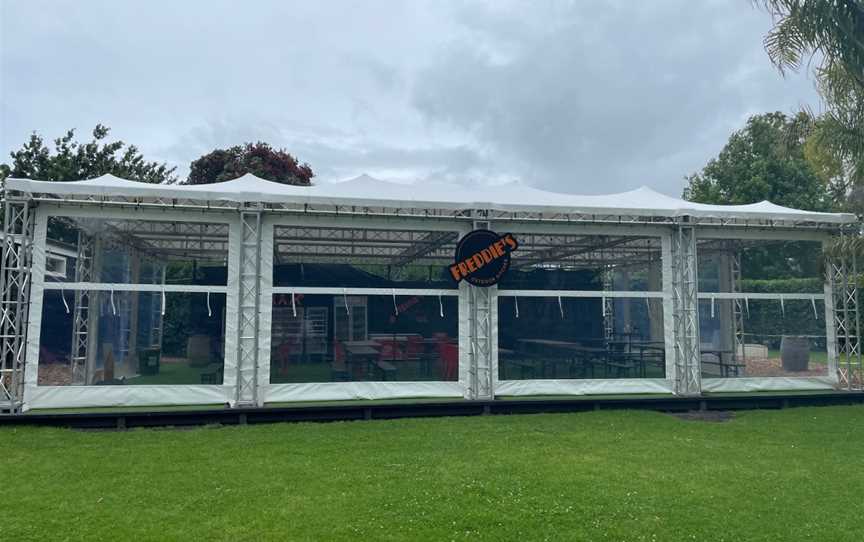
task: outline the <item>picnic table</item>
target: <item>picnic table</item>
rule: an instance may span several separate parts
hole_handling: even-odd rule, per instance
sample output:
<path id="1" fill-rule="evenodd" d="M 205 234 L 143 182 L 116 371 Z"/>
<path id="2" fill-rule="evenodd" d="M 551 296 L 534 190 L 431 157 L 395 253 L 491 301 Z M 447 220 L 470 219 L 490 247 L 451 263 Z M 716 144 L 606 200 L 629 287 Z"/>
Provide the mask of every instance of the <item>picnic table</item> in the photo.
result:
<path id="1" fill-rule="evenodd" d="M 662 341 L 639 341 L 632 343 L 631 348 L 638 350 L 638 360 L 640 367 L 640 374 L 643 378 L 647 376 L 647 366 L 649 363 L 665 370 L 665 343 Z"/>
<path id="2" fill-rule="evenodd" d="M 380 372 L 384 380 L 388 380 L 388 376 L 396 375 L 397 370 L 396 366 L 391 363 L 380 359 L 381 352 L 379 343 L 372 341 L 347 341 L 343 343 L 346 356 L 345 361 L 347 365 L 358 367 L 367 377 L 377 370 Z"/>
<path id="3" fill-rule="evenodd" d="M 572 341 L 537 338 L 527 338 L 517 340 L 527 354 L 537 354 L 536 347 L 545 347 L 549 350 L 544 352 L 539 360 L 542 365 L 542 373 L 545 378 L 551 368 L 553 378 L 557 373 L 558 364 L 567 363 L 570 378 L 574 378 L 578 368 L 581 369 L 582 376 L 595 378 L 599 369 L 601 376 L 608 379 L 614 372 L 616 377 L 621 377 L 632 371 L 636 376 L 647 377 L 647 365 L 653 362 L 662 368 L 665 364 L 662 354 L 666 350 L 662 341 L 645 341 L 623 340 L 608 341 L 602 346 L 588 346 L 584 343 L 597 342 L 597 340 L 584 341 Z M 523 378 L 530 372 L 532 377 L 536 374 L 537 360 L 520 359 L 515 355 L 506 363 L 520 368 Z"/>
<path id="4" fill-rule="evenodd" d="M 729 349 L 711 348 L 700 348 L 700 354 L 707 354 L 716 358 L 716 362 L 714 359 L 706 359 L 702 355 L 700 361 L 703 364 L 717 365 L 720 370 L 721 377 L 740 376 L 741 369 L 745 368 L 745 364 L 737 363 L 732 356 L 733 350 Z"/>
<path id="5" fill-rule="evenodd" d="M 536 347 L 545 347 L 549 350 L 539 358 L 542 376 L 546 377 L 551 368 L 552 377 L 557 376 L 557 368 L 559 364 L 565 364 L 570 378 L 574 378 L 577 370 L 581 368 L 584 376 L 587 366 L 584 362 L 585 356 L 580 354 L 604 352 L 605 349 L 585 346 L 581 342 L 536 338 L 518 339 L 517 343 L 523 344 L 522 349 L 529 354 L 537 354 Z M 530 372 L 532 376 L 536 375 L 536 360 L 530 361 L 521 360 L 510 363 L 521 367 L 522 376 Z"/>
<path id="6" fill-rule="evenodd" d="M 442 341 L 436 338 L 424 338 L 421 334 L 409 333 L 407 334 L 370 334 L 369 339 L 343 342 L 346 355 L 346 361 L 363 367 L 366 374 L 377 372 L 386 380 L 397 373 L 399 365 L 406 363 L 416 363 L 421 374 L 428 378 L 432 373 L 432 366 L 442 359 L 437 347 Z M 412 343 L 416 348 L 409 347 Z"/>

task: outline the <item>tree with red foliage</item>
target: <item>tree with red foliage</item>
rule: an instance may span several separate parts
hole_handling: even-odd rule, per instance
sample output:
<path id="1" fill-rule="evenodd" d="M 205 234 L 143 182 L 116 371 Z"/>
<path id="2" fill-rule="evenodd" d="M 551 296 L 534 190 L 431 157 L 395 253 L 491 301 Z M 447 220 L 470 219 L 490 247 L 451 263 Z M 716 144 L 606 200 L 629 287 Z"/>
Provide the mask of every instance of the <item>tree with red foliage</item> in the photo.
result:
<path id="1" fill-rule="evenodd" d="M 307 163 L 299 164 L 297 159 L 283 149 L 275 150 L 267 143 L 259 142 L 236 146 L 226 149 L 217 149 L 193 161 L 190 167 L 190 172 L 185 184 L 208 184 L 237 178 L 247 173 L 251 173 L 261 178 L 285 184 L 309 186 L 314 173 Z"/>

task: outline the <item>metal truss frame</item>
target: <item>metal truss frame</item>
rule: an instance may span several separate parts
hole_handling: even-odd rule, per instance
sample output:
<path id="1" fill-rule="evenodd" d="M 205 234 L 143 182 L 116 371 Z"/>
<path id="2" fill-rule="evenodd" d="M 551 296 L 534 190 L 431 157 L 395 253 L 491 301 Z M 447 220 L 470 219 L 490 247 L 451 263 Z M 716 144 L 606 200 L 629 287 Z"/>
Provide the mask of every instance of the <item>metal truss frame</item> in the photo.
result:
<path id="1" fill-rule="evenodd" d="M 674 339 L 674 394 L 682 396 L 701 395 L 701 371 L 700 360 L 697 278 L 696 232 L 694 226 L 687 224 L 680 224 L 672 235 L 672 272 Z"/>
<path id="2" fill-rule="evenodd" d="M 74 385 L 83 385 L 90 381 L 87 369 L 91 339 L 90 334 L 90 307 L 98 307 L 98 292 L 85 289 L 75 289 L 72 343 L 71 351 L 72 381 Z M 98 282 L 98 277 L 94 277 L 94 270 L 98 268 L 97 255 L 97 242 L 94 237 L 83 232 L 79 232 L 78 251 L 76 262 L 75 276 L 76 282 L 83 283 Z"/>
<path id="3" fill-rule="evenodd" d="M 193 252 L 203 259 L 209 255 L 221 256 L 228 253 L 228 223 L 181 222 L 161 220 L 146 220 L 135 218 L 117 219 L 94 216 L 85 218 L 59 215 L 52 215 L 51 218 L 61 220 L 77 230 L 81 237 L 92 236 L 100 238 L 104 249 L 117 248 L 137 252 L 158 259 L 163 258 L 168 255 L 184 255 Z M 101 235 L 106 232 L 111 235 Z"/>
<path id="4" fill-rule="evenodd" d="M 241 236 L 240 241 L 238 288 L 237 367 L 237 382 L 235 394 L 235 402 L 237 406 L 258 406 L 258 391 L 260 316 L 261 266 L 262 238 L 262 210 L 258 207 L 242 211 L 240 217 Z"/>
<path id="5" fill-rule="evenodd" d="M 468 375 L 468 398 L 476 400 L 481 399 L 490 399 L 494 398 L 493 336 L 498 331 L 493 327 L 492 307 L 497 303 L 496 287 L 484 287 L 468 286 L 470 349 L 468 353 L 469 360 Z"/>
<path id="6" fill-rule="evenodd" d="M 850 391 L 864 389 L 864 366 L 860 338 L 860 312 L 858 286 L 861 277 L 858 270 L 856 251 L 846 249 L 845 242 L 848 238 L 845 234 L 840 237 L 840 249 L 828 258 L 827 266 L 828 280 L 832 291 L 833 315 L 837 344 L 837 366 L 838 388 Z"/>
<path id="7" fill-rule="evenodd" d="M 26 353 L 27 333 L 33 251 L 33 241 L 35 222 L 32 201 L 16 199 L 5 199 L 4 206 L 2 241 L 2 261 L 0 261 L 0 411 L 19 412 L 23 402 L 25 361 Z"/>
<path id="8" fill-rule="evenodd" d="M 468 398 L 474 400 L 493 399 L 495 392 L 495 381 L 494 358 L 498 355 L 493 350 L 493 344 L 497 331 L 492 311 L 497 310 L 497 286 L 483 287 L 467 285 L 468 301 L 468 324 L 470 349 L 468 353 L 468 379 L 467 386 Z M 490 224 L 485 218 L 485 213 L 479 213 L 475 220 L 472 229 L 490 229 Z"/>
<path id="9" fill-rule="evenodd" d="M 733 359 L 738 360 L 742 360 L 746 359 L 745 341 L 745 321 L 746 301 L 741 297 L 734 297 L 732 301 L 733 331 Z M 736 242 L 731 242 L 729 251 L 730 279 L 731 292 L 734 294 L 739 294 L 743 291 L 742 286 L 742 277 L 741 254 L 740 250 L 737 250 Z"/>
<path id="10" fill-rule="evenodd" d="M 603 267 L 602 276 L 602 289 L 604 294 L 602 298 L 602 311 L 604 334 L 604 341 L 608 344 L 615 339 L 615 320 L 614 311 L 615 309 L 614 298 L 606 296 L 605 292 L 614 290 L 613 277 L 614 279 L 614 269 L 610 264 Z"/>
<path id="11" fill-rule="evenodd" d="M 452 231 L 433 231 L 368 228 L 300 225 L 280 225 L 275 226 L 276 257 L 280 263 L 295 261 L 326 263 L 336 261 L 340 262 L 350 257 L 353 261 L 396 266 L 403 266 L 415 262 L 443 264 L 451 259 L 458 235 L 457 228 Z"/>
<path id="12" fill-rule="evenodd" d="M 380 216 L 426 218 L 441 218 L 473 220 L 475 210 L 467 209 L 372 205 L 307 203 L 286 203 L 269 202 L 260 204 L 263 211 L 309 215 Z M 628 214 L 613 211 L 583 212 L 570 212 L 562 210 L 498 210 L 483 210 L 488 220 L 515 220 L 535 222 L 550 222 L 612 224 L 635 224 L 674 225 L 681 221 L 683 217 L 660 213 Z M 29 194 L 34 200 L 54 203 L 81 204 L 91 204 L 142 208 L 212 210 L 242 210 L 246 204 L 229 201 L 185 198 L 70 194 L 33 193 Z M 808 229 L 836 231 L 840 229 L 837 224 L 790 219 L 760 219 L 720 218 L 705 216 L 686 216 L 690 224 L 697 225 Z"/>

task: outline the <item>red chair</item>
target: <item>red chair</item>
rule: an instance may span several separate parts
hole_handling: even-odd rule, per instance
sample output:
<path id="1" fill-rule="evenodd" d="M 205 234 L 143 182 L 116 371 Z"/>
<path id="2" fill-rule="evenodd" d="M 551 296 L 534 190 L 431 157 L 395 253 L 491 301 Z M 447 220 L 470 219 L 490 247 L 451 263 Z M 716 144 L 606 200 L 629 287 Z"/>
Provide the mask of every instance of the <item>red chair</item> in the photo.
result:
<path id="1" fill-rule="evenodd" d="M 446 381 L 458 380 L 458 370 L 459 364 L 458 345 L 443 341 L 438 344 L 439 353 L 442 369 L 442 378 Z"/>
<path id="2" fill-rule="evenodd" d="M 380 347 L 378 354 L 378 360 L 373 364 L 372 369 L 376 372 L 375 376 L 385 380 L 389 380 L 394 379 L 399 369 L 391 362 L 403 360 L 403 354 L 397 343 L 392 340 L 378 340 Z"/>
<path id="3" fill-rule="evenodd" d="M 331 364 L 331 381 L 351 381 L 351 375 L 348 367 L 346 363 L 346 355 L 344 346 L 340 341 L 334 340 L 333 343 L 333 360 Z M 360 370 L 360 367 L 355 367 L 356 372 Z"/>
<path id="4" fill-rule="evenodd" d="M 424 350 L 423 336 L 409 336 L 405 345 L 405 359 L 415 361 L 419 360 Z"/>
<path id="5" fill-rule="evenodd" d="M 379 360 L 384 361 L 392 361 L 404 359 L 404 355 L 399 343 L 391 339 L 379 339 L 375 341 L 378 342 L 380 346 L 380 353 Z"/>
<path id="6" fill-rule="evenodd" d="M 277 347 L 276 356 L 279 366 L 279 375 L 284 376 L 288 373 L 291 355 L 294 350 L 295 344 L 292 342 L 284 342 Z"/>
<path id="7" fill-rule="evenodd" d="M 346 356 L 343 344 L 340 341 L 334 340 L 333 345 L 333 356 L 334 362 L 339 363 L 345 363 Z"/>

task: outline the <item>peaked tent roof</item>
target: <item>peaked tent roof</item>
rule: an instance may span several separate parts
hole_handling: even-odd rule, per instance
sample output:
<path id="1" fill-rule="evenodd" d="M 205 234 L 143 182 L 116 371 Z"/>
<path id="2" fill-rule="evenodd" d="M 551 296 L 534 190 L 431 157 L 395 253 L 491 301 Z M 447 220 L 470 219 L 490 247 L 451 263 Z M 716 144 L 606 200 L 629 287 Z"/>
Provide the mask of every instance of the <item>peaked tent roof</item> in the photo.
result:
<path id="1" fill-rule="evenodd" d="M 483 209 L 501 211 L 582 214 L 614 214 L 632 216 L 689 216 L 718 219 L 769 220 L 841 224 L 857 222 L 854 215 L 843 213 L 825 213 L 799 210 L 780 206 L 767 201 L 744 205 L 715 205 L 695 203 L 662 194 L 644 186 L 630 191 L 605 195 L 581 195 L 544 191 L 515 182 L 500 185 L 471 187 L 455 184 L 429 182 L 414 184 L 391 183 L 363 175 L 347 181 L 303 186 L 283 185 L 247 174 L 236 179 L 207 185 L 161 185 L 141 183 L 107 175 L 92 179 L 72 182 L 51 182 L 12 178 L 5 180 L 6 189 L 35 194 L 108 197 L 169 198 L 243 203 L 252 202 L 319 205 L 348 205 L 396 208 L 421 208 L 454 210 Z"/>

